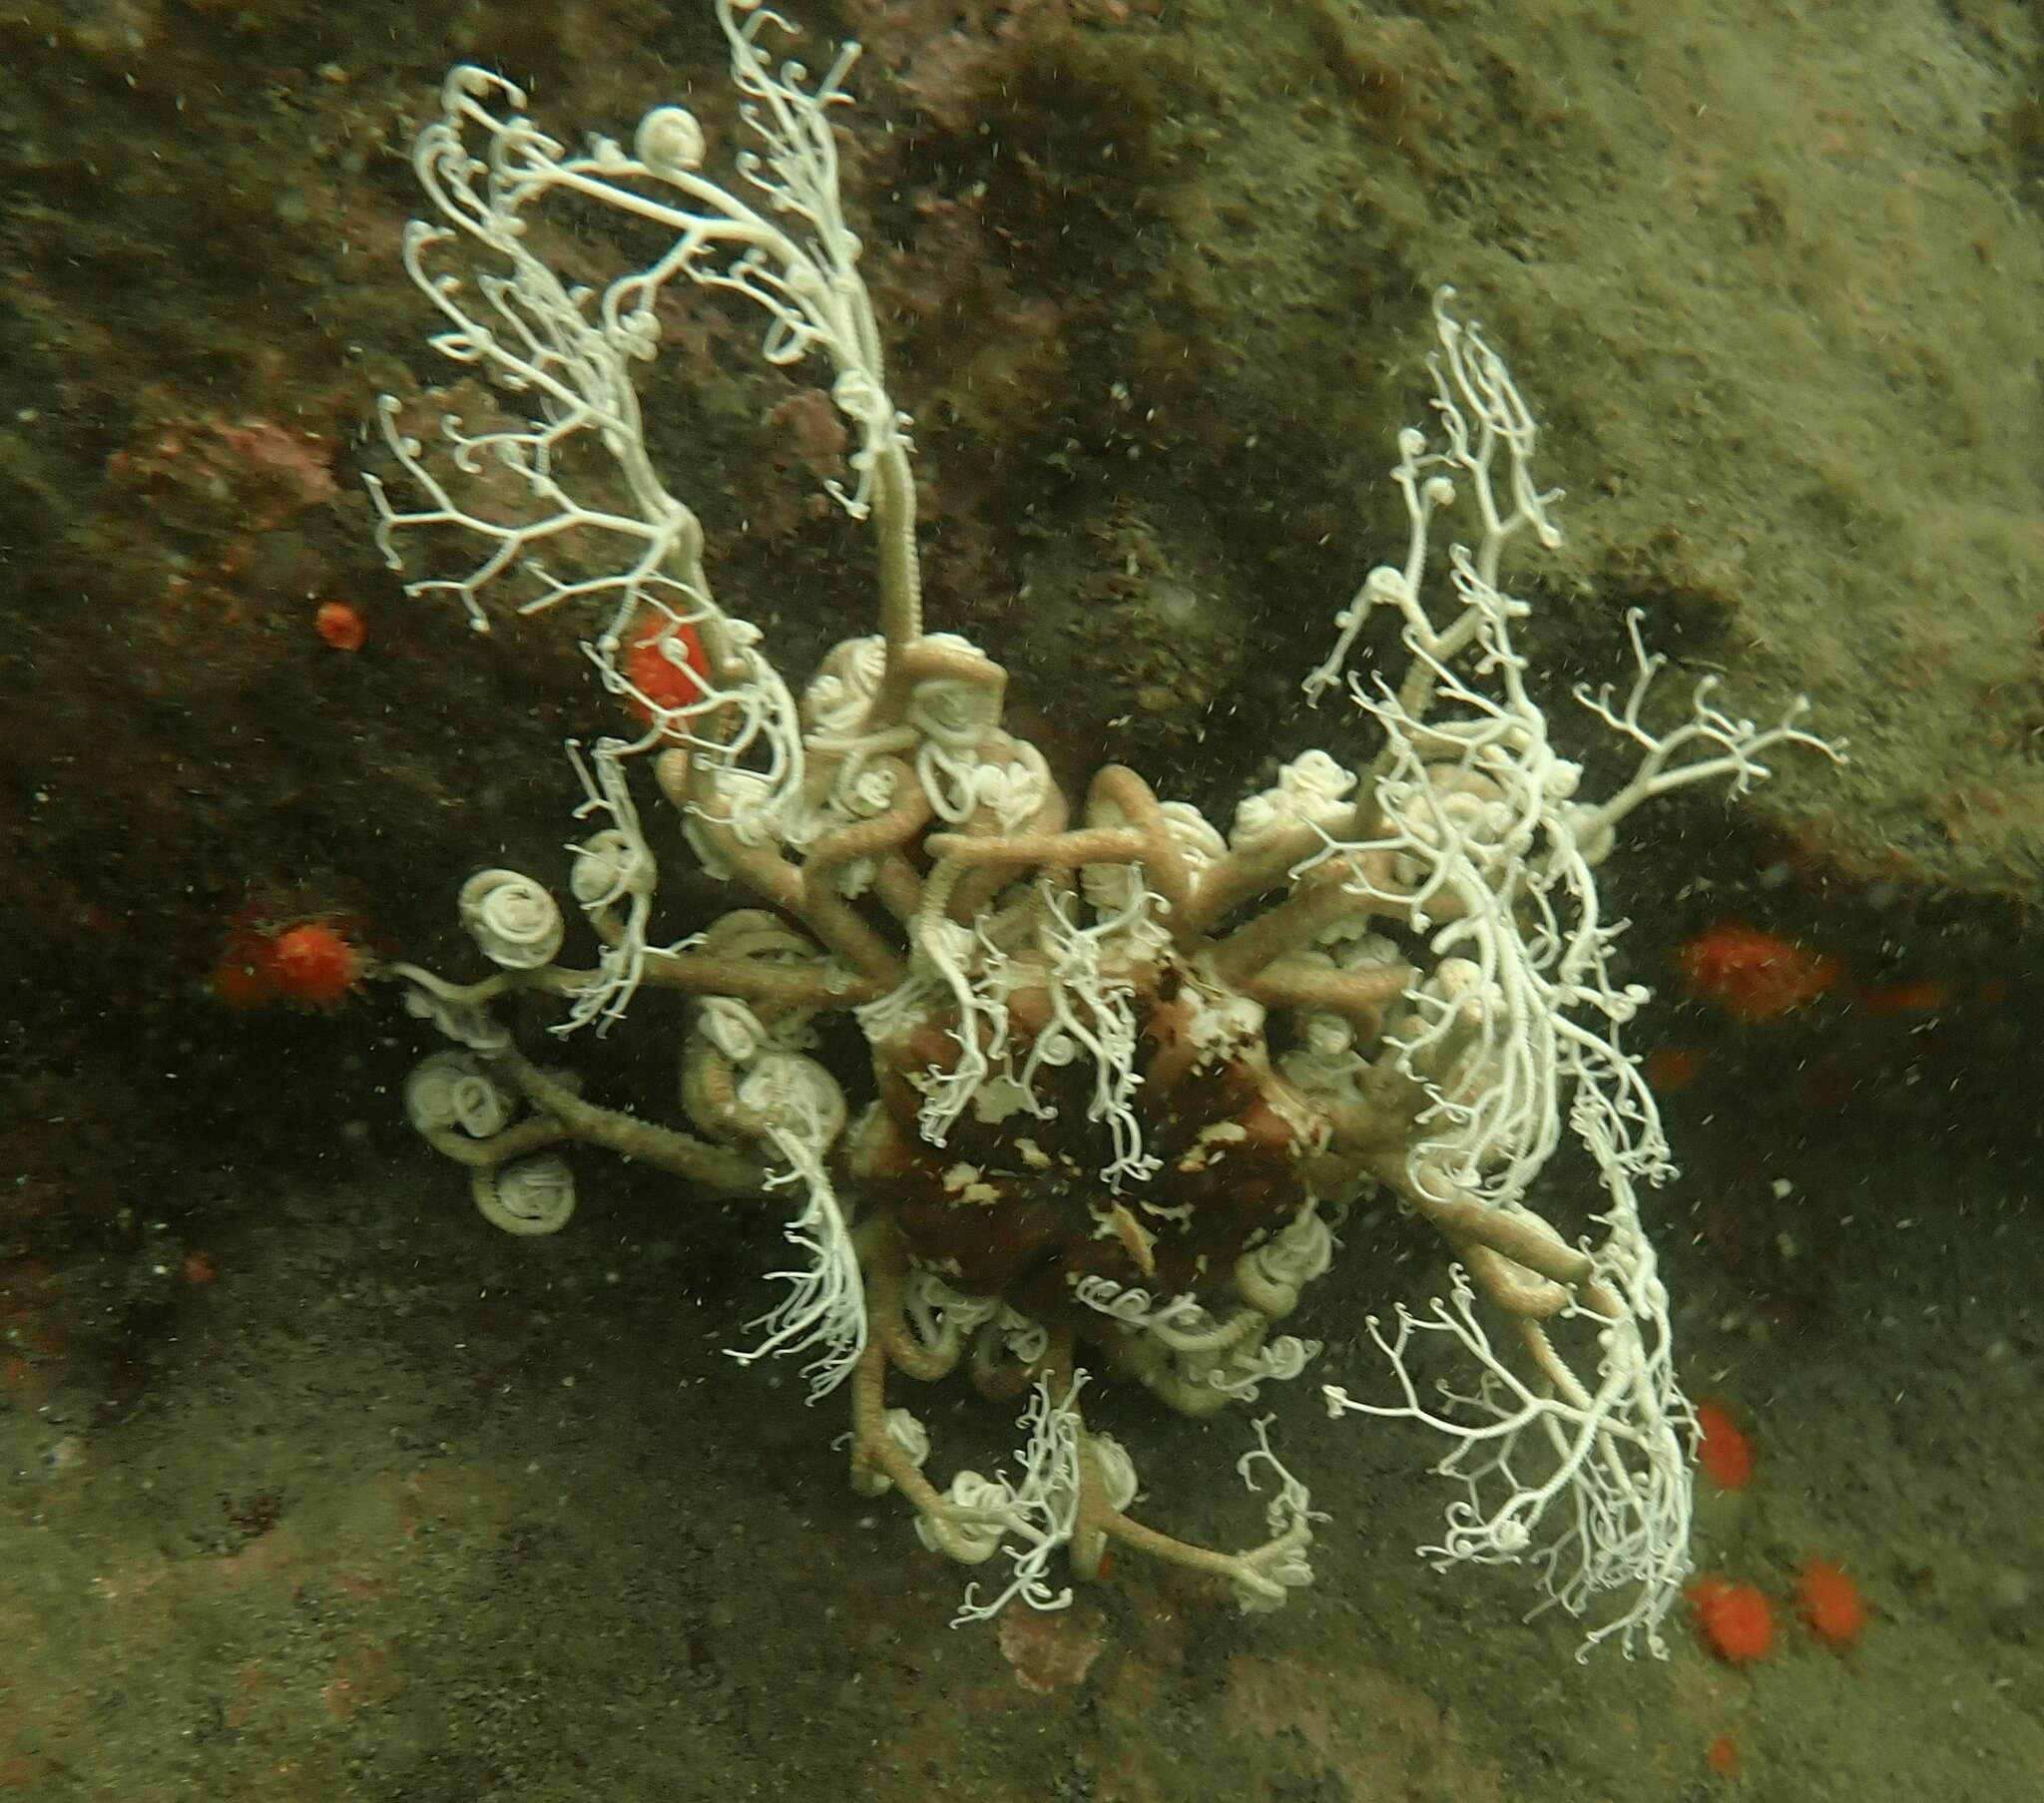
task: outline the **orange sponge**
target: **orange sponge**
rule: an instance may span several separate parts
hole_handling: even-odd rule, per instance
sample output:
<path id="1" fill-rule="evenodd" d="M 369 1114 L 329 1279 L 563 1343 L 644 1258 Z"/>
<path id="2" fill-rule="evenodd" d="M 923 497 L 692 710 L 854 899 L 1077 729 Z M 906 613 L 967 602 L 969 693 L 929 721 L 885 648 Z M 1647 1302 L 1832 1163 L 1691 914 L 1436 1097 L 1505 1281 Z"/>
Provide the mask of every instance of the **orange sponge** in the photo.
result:
<path id="1" fill-rule="evenodd" d="M 1764 1594 L 1754 1585 L 1733 1583 L 1723 1578 L 1708 1577 L 1694 1581 L 1685 1592 L 1695 1608 L 1705 1641 L 1716 1654 L 1730 1663 L 1746 1664 L 1764 1657 L 1771 1649 L 1773 1637 L 1772 1610 Z"/>
<path id="2" fill-rule="evenodd" d="M 1868 1621 L 1868 1610 L 1856 1582 L 1837 1563 L 1814 1557 L 1803 1565 L 1798 1587 L 1798 1609 L 1804 1621 L 1816 1636 L 1833 1647 L 1843 1647 L 1855 1641 Z"/>

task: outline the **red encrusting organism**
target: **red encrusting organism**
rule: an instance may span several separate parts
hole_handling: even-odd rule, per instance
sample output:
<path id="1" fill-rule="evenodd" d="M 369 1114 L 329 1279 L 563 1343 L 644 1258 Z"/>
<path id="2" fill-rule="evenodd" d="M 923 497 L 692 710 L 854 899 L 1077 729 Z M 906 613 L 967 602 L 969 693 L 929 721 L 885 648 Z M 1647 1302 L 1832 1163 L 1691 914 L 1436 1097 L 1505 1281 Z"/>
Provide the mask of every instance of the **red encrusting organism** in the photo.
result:
<path id="1" fill-rule="evenodd" d="M 243 925 L 231 932 L 211 975 L 210 985 L 215 998 L 230 1009 L 245 1010 L 262 1007 L 276 998 L 271 973 L 272 940 L 269 935 Z"/>
<path id="2" fill-rule="evenodd" d="M 1704 1577 L 1691 1583 L 1684 1592 L 1696 1610 L 1705 1642 L 1721 1658 L 1733 1664 L 1746 1664 L 1764 1657 L 1772 1647 L 1773 1629 L 1772 1610 L 1764 1594 L 1755 1585 L 1734 1583 L 1720 1578 Z"/>
<path id="3" fill-rule="evenodd" d="M 1856 1582 L 1837 1563 L 1814 1557 L 1804 1564 L 1798 1586 L 1798 1611 L 1815 1636 L 1836 1649 L 1853 1643 L 1867 1624 L 1868 1610 Z"/>
<path id="4" fill-rule="evenodd" d="M 1705 1074 L 1704 1054 L 1694 1048 L 1682 1045 L 1663 1045 L 1648 1054 L 1643 1065 L 1643 1074 L 1657 1095 L 1671 1095 L 1694 1086 Z"/>
<path id="5" fill-rule="evenodd" d="M 251 926 L 239 926 L 232 931 L 210 978 L 215 998 L 233 1009 L 252 1009 L 280 999 L 318 1008 L 335 1007 L 361 981 L 365 960 L 355 945 L 334 926 L 318 922 L 305 922 L 271 934 Z"/>
<path id="6" fill-rule="evenodd" d="M 308 922 L 280 934 L 273 943 L 270 961 L 273 985 L 279 996 L 312 1006 L 331 1007 L 343 999 L 358 983 L 362 974 L 362 955 L 333 927 Z"/>
<path id="7" fill-rule="evenodd" d="M 1844 970 L 1838 958 L 1808 952 L 1791 942 L 1739 921 L 1724 921 L 1707 929 L 1679 949 L 1674 960 L 1692 995 L 1712 1002 L 1739 1021 L 1751 1022 L 1775 1018 L 1810 1002 L 1837 982 Z"/>
<path id="8" fill-rule="evenodd" d="M 636 692 L 629 697 L 634 710 L 653 724 L 660 710 L 686 706 L 707 693 L 702 675 L 708 667 L 698 634 L 689 623 L 661 618 L 633 633 L 623 661 L 623 674 Z"/>
<path id="9" fill-rule="evenodd" d="M 1924 977 L 1877 985 L 1859 985 L 1853 992 L 1853 1000 L 1858 1007 L 1870 1013 L 1904 1015 L 1931 1015 L 1943 1012 L 1954 1000 L 1953 985 L 1940 978 Z"/>
<path id="10" fill-rule="evenodd" d="M 366 641 L 367 634 L 366 625 L 358 611 L 345 602 L 329 601 L 317 608 L 314 621 L 316 633 L 326 645 L 335 650 L 351 653 L 360 650 Z"/>
<path id="11" fill-rule="evenodd" d="M 1700 1432 L 1698 1458 L 1703 1470 L 1721 1490 L 1743 1489 L 1751 1481 L 1753 1470 L 1753 1453 L 1750 1441 L 1723 1405 L 1714 1401 L 1706 1400 L 1698 1402 L 1695 1411 Z"/>

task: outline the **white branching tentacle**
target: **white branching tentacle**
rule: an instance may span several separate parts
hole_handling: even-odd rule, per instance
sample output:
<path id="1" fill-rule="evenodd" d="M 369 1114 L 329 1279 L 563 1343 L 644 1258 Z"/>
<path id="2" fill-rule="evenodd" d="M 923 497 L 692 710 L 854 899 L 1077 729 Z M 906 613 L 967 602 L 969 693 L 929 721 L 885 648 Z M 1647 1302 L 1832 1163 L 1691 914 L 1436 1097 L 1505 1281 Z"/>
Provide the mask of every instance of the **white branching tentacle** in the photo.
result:
<path id="1" fill-rule="evenodd" d="M 1062 1610 L 1074 1599 L 1070 1585 L 1054 1588 L 1046 1577 L 1052 1557 L 1072 1541 L 1078 1514 L 1081 1481 L 1080 1448 L 1084 1431 L 1076 1403 L 1085 1378 L 1078 1374 L 1063 1397 L 1054 1399 L 1048 1378 L 1038 1379 L 1019 1424 L 1026 1433 L 1016 1477 L 988 1480 L 973 1472 L 960 1472 L 949 1493 L 953 1525 L 966 1531 L 968 1550 L 982 1560 L 1005 1546 L 1012 1568 L 1006 1584 L 983 1597 L 977 1584 L 968 1586 L 953 1624 L 993 1617 L 1013 1599 L 1039 1610 Z M 945 1543 L 945 1537 L 925 1519 L 917 1524 L 925 1543 L 954 1557 L 966 1557 Z"/>
<path id="2" fill-rule="evenodd" d="M 1139 1038 L 1130 985 L 1103 968 L 1103 952 L 1119 940 L 1141 936 L 1154 894 L 1136 882 L 1118 912 L 1090 926 L 1080 926 L 1069 910 L 1067 896 L 1045 884 L 1042 942 L 1049 959 L 1045 982 L 1053 1023 L 1036 1041 L 1016 1080 L 1027 1094 L 1045 1062 L 1069 1062 L 1074 1048 L 1092 1063 L 1095 1082 L 1087 1117 L 1108 1127 L 1114 1155 L 1099 1173 L 1113 1191 L 1127 1181 L 1144 1181 L 1159 1168 L 1159 1159 L 1145 1151 L 1143 1128 L 1133 1103 L 1142 1079 L 1136 1068 Z"/>

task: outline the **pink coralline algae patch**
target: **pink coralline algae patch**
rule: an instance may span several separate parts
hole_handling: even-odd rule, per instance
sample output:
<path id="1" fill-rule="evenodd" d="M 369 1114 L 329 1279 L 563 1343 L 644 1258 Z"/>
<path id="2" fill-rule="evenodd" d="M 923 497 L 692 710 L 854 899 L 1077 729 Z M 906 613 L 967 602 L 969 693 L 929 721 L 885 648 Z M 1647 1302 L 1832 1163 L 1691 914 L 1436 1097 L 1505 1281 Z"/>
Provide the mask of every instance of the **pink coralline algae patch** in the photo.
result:
<path id="1" fill-rule="evenodd" d="M 109 459 L 108 474 L 115 483 L 166 500 L 179 493 L 199 503 L 230 503 L 241 525 L 257 530 L 272 528 L 306 508 L 331 502 L 340 494 L 330 467 L 330 449 L 320 437 L 262 418 L 228 419 L 217 416 L 161 424 Z"/>
<path id="2" fill-rule="evenodd" d="M 1077 1609 L 1042 1611 L 1012 1602 L 998 1618 L 997 1638 L 1000 1651 L 1015 1671 L 1017 1682 L 1025 1689 L 1042 1695 L 1084 1682 L 1106 1642 L 1091 1619 L 1075 1619 Z"/>
<path id="3" fill-rule="evenodd" d="M 849 433 L 840 414 L 824 389 L 804 386 L 777 404 L 767 415 L 768 426 L 781 433 L 809 474 L 819 481 L 844 478 L 843 460 L 849 445 Z"/>

